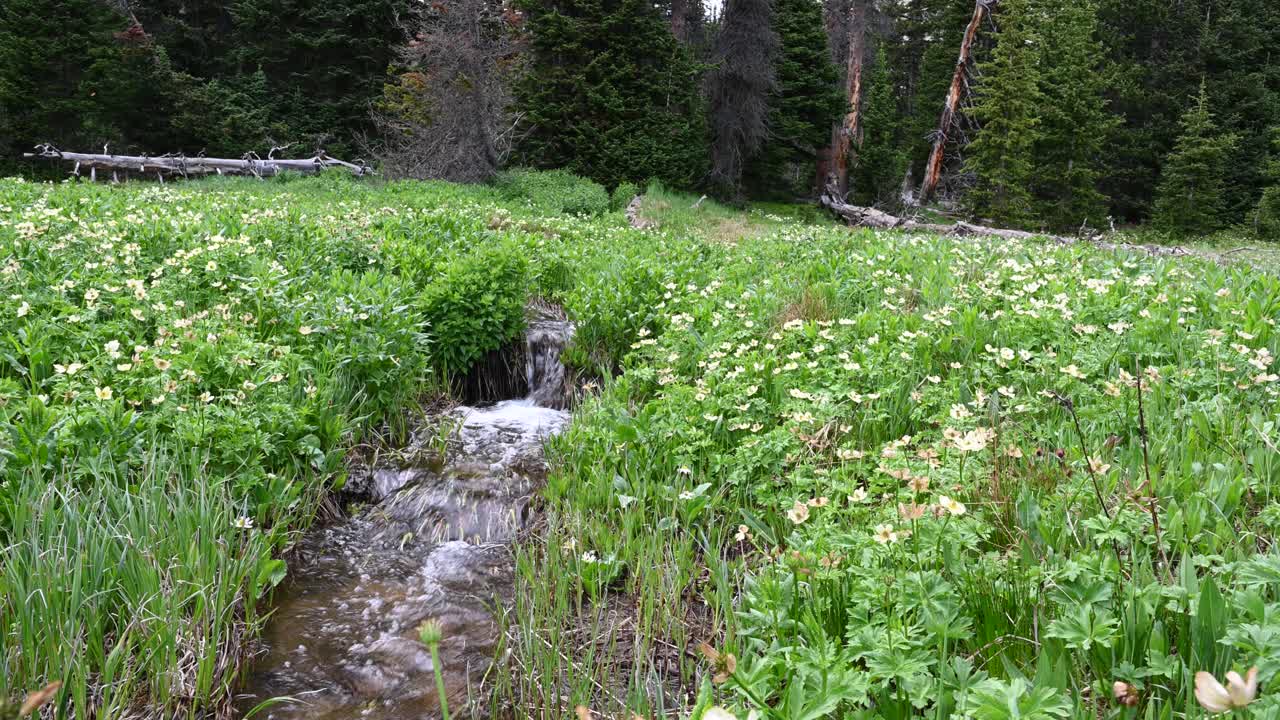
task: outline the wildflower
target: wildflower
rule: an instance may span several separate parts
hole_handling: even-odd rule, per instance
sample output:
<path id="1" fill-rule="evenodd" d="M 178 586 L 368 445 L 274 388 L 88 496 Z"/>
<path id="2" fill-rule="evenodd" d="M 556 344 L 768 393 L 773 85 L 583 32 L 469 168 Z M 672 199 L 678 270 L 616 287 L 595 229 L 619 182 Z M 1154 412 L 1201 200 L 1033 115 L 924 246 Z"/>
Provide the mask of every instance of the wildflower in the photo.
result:
<path id="1" fill-rule="evenodd" d="M 1085 379 L 1086 375 L 1078 369 L 1076 365 L 1070 364 L 1060 369 L 1060 372 L 1076 379 L 1082 380 Z"/>
<path id="2" fill-rule="evenodd" d="M 961 515 L 965 514 L 967 509 L 964 503 L 958 501 L 945 495 L 940 495 L 938 499 L 938 505 L 952 515 Z"/>
<path id="3" fill-rule="evenodd" d="M 923 504 L 918 504 L 914 503 L 910 504 L 900 503 L 898 506 L 899 517 L 903 520 L 908 521 L 916 520 L 924 516 L 927 506 Z"/>
<path id="4" fill-rule="evenodd" d="M 808 519 L 810 514 L 808 505 L 804 502 L 797 500 L 791 509 L 786 513 L 789 520 L 797 525 L 803 524 Z"/>
<path id="5" fill-rule="evenodd" d="M 115 366 L 115 369 L 119 372 L 127 372 L 132 369 L 132 363 L 120 363 Z"/>
<path id="6" fill-rule="evenodd" d="M 153 361 L 156 368 L 161 371 L 167 371 L 171 366 L 171 362 L 166 359 L 157 357 Z"/>
<path id="7" fill-rule="evenodd" d="M 69 376 L 75 375 L 83 366 L 81 363 L 72 363 L 68 365 L 55 364 L 54 369 L 57 374 L 65 374 Z"/>
<path id="8" fill-rule="evenodd" d="M 1194 694 L 1198 702 L 1211 713 L 1221 713 L 1245 707 L 1257 697 L 1257 668 L 1252 666 L 1244 678 L 1234 671 L 1228 672 L 1226 676 L 1227 682 L 1226 688 L 1210 673 L 1202 671 L 1196 673 Z"/>
<path id="9" fill-rule="evenodd" d="M 1119 704 L 1131 707 L 1136 706 L 1139 700 L 1139 695 L 1137 689 L 1132 685 L 1126 682 L 1116 680 L 1113 684 L 1113 695 Z"/>
<path id="10" fill-rule="evenodd" d="M 979 452 L 986 448 L 992 432 L 984 428 L 979 428 L 958 436 L 953 441 L 956 448 L 962 452 Z"/>
<path id="11" fill-rule="evenodd" d="M 113 390 L 108 386 L 103 387 L 95 387 L 94 392 L 98 400 L 102 400 L 104 401 L 112 399 L 113 395 Z"/>
<path id="12" fill-rule="evenodd" d="M 702 720 L 738 720 L 736 716 L 727 710 L 720 706 L 712 706 L 704 711 L 702 715 Z"/>
<path id="13" fill-rule="evenodd" d="M 30 310 L 30 305 L 28 302 L 24 301 L 19 307 L 16 312 L 18 318 L 26 316 Z"/>
<path id="14" fill-rule="evenodd" d="M 861 487 L 860 487 L 852 491 L 854 492 L 847 497 L 851 503 L 860 503 L 865 501 L 868 496 L 867 490 Z"/>
<path id="15" fill-rule="evenodd" d="M 242 516 L 233 521 L 233 527 L 246 530 L 254 528 L 253 520 L 246 516 Z"/>
<path id="16" fill-rule="evenodd" d="M 152 405 L 158 406 L 165 402 L 166 398 L 166 395 L 162 394 L 155 397 L 151 400 Z"/>
<path id="17" fill-rule="evenodd" d="M 915 493 L 922 493 L 927 492 L 930 480 L 926 477 L 918 476 L 916 477 L 912 477 L 908 482 L 908 487 Z"/>
<path id="18" fill-rule="evenodd" d="M 306 336 L 311 334 L 315 331 L 311 326 L 303 325 L 298 330 L 299 334 Z"/>
<path id="19" fill-rule="evenodd" d="M 888 524 L 877 525 L 872 539 L 881 544 L 892 544 L 898 540 L 898 534 L 893 530 L 893 526 Z"/>
<path id="20" fill-rule="evenodd" d="M 735 537 L 735 541 L 742 542 L 748 540 L 752 537 L 748 527 L 745 525 L 739 525 Z"/>
<path id="21" fill-rule="evenodd" d="M 442 625 L 437 619 L 426 619 L 418 627 L 419 638 L 422 644 L 430 646 L 437 645 L 441 642 L 443 638 Z"/>
<path id="22" fill-rule="evenodd" d="M 724 684 L 736 671 L 736 657 L 731 653 L 721 653 L 704 641 L 698 644 L 698 651 L 712 664 L 716 672 L 712 679 L 714 684 Z"/>
<path id="23" fill-rule="evenodd" d="M 1023 452 L 1017 445 L 1009 445 L 1005 450 L 1005 455 L 1010 458 L 1019 459 L 1023 457 Z"/>
<path id="24" fill-rule="evenodd" d="M 1100 458 L 1089 458 L 1089 464 L 1090 470 L 1094 473 L 1099 475 L 1104 474 L 1111 468 L 1110 464 L 1103 463 Z"/>

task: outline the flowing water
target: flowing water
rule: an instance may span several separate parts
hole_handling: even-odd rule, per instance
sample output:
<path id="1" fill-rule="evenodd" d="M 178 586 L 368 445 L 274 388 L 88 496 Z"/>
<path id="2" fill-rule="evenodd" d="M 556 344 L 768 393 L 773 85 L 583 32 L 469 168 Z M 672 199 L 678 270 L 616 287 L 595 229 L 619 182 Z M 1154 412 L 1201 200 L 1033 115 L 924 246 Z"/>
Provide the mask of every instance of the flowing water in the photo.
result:
<path id="1" fill-rule="evenodd" d="M 291 720 L 297 718 L 414 720 L 439 714 L 431 655 L 417 640 L 417 625 L 429 618 L 442 623 L 441 664 L 452 709 L 476 694 L 481 678 L 493 659 L 498 630 L 491 608 L 510 599 L 512 571 L 509 544 L 525 522 L 527 501 L 545 474 L 543 442 L 567 423 L 565 373 L 558 356 L 572 335 L 571 324 L 545 316 L 530 321 L 524 355 L 529 396 L 484 407 L 459 407 L 442 419 L 458 425 L 445 460 L 408 467 L 370 467 L 362 481 L 375 502 L 350 519 L 310 531 L 299 544 L 287 581 L 276 591 L 274 613 L 262 636 L 264 651 L 251 668 L 239 705 L 244 711 L 271 697 L 292 698 L 260 712 L 257 717 Z M 414 439 L 406 456 L 430 457 L 428 436 Z"/>

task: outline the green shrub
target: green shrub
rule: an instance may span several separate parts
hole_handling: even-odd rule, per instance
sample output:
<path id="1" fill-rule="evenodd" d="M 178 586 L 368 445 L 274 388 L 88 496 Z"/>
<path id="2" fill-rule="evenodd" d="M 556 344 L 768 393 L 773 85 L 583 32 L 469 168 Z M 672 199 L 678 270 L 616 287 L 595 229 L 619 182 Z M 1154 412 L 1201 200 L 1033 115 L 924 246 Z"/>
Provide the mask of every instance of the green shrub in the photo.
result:
<path id="1" fill-rule="evenodd" d="M 641 194 L 638 186 L 630 182 L 624 182 L 615 187 L 612 193 L 611 200 L 613 210 L 621 210 L 625 208 L 636 195 Z"/>
<path id="2" fill-rule="evenodd" d="M 538 210 L 579 215 L 598 215 L 608 211 L 610 206 L 610 197 L 604 187 L 590 180 L 579 177 L 566 170 L 541 171 L 528 169 L 518 169 L 501 173 L 494 181 L 502 197 L 508 200 L 523 200 Z"/>
<path id="3" fill-rule="evenodd" d="M 480 247 L 445 264 L 439 277 L 425 288 L 420 299 L 423 315 L 430 328 L 431 354 L 434 366 L 446 374 L 464 371 L 483 355 L 502 346 L 522 331 L 528 280 L 528 264 L 517 248 L 510 245 Z"/>

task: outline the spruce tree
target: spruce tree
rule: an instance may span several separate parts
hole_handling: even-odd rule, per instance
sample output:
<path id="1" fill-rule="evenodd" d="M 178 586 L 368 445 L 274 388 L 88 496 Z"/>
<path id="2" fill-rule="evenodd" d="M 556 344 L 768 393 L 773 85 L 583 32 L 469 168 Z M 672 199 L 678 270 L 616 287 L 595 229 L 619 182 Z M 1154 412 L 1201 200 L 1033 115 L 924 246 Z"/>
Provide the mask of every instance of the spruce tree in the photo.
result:
<path id="1" fill-rule="evenodd" d="M 623 181 L 642 182 L 655 178 L 675 186 L 689 186 L 703 177 L 707 154 L 704 119 L 697 91 L 697 69 L 686 48 L 682 47 L 652 4 L 641 0 L 523 0 L 529 43 L 526 78 L 517 86 L 517 106 L 527 130 L 515 154 L 516 162 L 536 167 L 563 167 L 613 188 Z"/>
<path id="2" fill-rule="evenodd" d="M 1103 48 L 1096 38 L 1096 9 L 1092 0 L 1053 0 L 1042 5 L 1045 16 L 1041 22 L 1053 31 L 1043 33 L 1037 45 L 1040 51 L 1041 85 L 1044 101 L 1040 111 L 1040 135 L 1034 149 L 1037 214 L 1047 225 L 1059 229 L 1079 227 L 1083 221 L 1099 228 L 1106 215 L 1106 198 L 1097 190 L 1105 153 L 1102 146 L 1117 121 L 1108 111 L 1103 93 L 1107 82 L 1103 69 Z"/>
<path id="3" fill-rule="evenodd" d="M 907 163 L 907 155 L 900 146 L 897 128 L 897 104 L 887 55 L 882 44 L 877 50 L 875 62 L 866 87 L 862 120 L 863 138 L 861 147 L 857 152 L 851 176 L 850 188 L 855 202 L 862 205 L 874 205 L 888 200 L 892 202 L 903 178 Z"/>
<path id="4" fill-rule="evenodd" d="M 1044 102 L 1040 87 L 1039 55 L 1028 0 L 1006 0 L 1000 4 L 998 41 L 990 61 L 980 64 L 981 80 L 976 92 L 977 101 L 972 113 L 982 127 L 966 150 L 965 170 L 975 175 L 975 183 L 965 199 L 973 215 L 1010 227 L 1032 224 L 1034 207 L 1030 187 L 1034 180 L 1033 151 L 1041 136 L 1039 113 Z"/>
<path id="5" fill-rule="evenodd" d="M 776 87 L 775 63 L 779 38 L 772 28 L 773 16 L 769 0 L 729 0 L 725 8 L 724 21 L 716 38 L 712 55 L 713 66 L 706 79 L 706 92 L 709 103 L 711 163 L 709 183 L 713 192 L 725 199 L 737 201 L 742 197 L 742 178 L 747 162 L 761 147 L 769 133 L 770 101 Z"/>
<path id="6" fill-rule="evenodd" d="M 1158 228 L 1179 235 L 1205 234 L 1221 229 L 1224 224 L 1223 180 L 1226 174 L 1228 158 L 1237 141 L 1236 136 L 1220 132 L 1209 107 L 1205 86 L 1203 82 L 1193 106 L 1189 108 L 1180 121 L 1181 133 L 1177 139 L 1173 152 L 1167 157 L 1161 174 L 1155 202 L 1154 222 Z"/>
<path id="7" fill-rule="evenodd" d="M 1262 174 L 1268 184 L 1264 189 L 1254 213 L 1256 231 L 1261 238 L 1280 241 L 1280 125 L 1271 129 L 1272 151 Z"/>
<path id="8" fill-rule="evenodd" d="M 769 139 L 759 154 L 749 163 L 748 174 L 752 195 L 790 200 L 811 193 L 814 183 L 814 163 L 819 149 L 829 141 L 831 128 L 843 112 L 844 98 L 839 86 L 839 72 L 832 60 L 827 35 L 824 31 L 821 6 L 810 0 L 774 0 L 774 24 L 781 47 L 775 64 L 777 83 L 768 100 Z"/>

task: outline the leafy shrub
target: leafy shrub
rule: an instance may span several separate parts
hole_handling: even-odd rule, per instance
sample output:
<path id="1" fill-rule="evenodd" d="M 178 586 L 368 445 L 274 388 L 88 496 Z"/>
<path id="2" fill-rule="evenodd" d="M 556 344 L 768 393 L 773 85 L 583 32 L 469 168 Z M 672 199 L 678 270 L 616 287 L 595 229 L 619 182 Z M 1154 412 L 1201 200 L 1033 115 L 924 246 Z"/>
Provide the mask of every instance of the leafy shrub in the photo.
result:
<path id="1" fill-rule="evenodd" d="M 512 244 L 480 247 L 443 265 L 438 278 L 423 290 L 420 302 L 424 319 L 430 325 L 431 353 L 435 366 L 446 374 L 464 371 L 484 354 L 500 347 L 522 331 L 528 280 L 528 263 Z"/>
<path id="2" fill-rule="evenodd" d="M 510 200 L 524 200 L 535 208 L 542 211 L 591 216 L 608 212 L 610 205 L 610 196 L 603 186 L 565 170 L 542 171 L 529 169 L 518 169 L 501 173 L 494 182 L 503 198 Z"/>
<path id="3" fill-rule="evenodd" d="M 621 210 L 625 208 L 636 195 L 640 194 L 638 186 L 630 182 L 623 182 L 614 188 L 611 197 L 611 205 L 613 210 Z"/>
<path id="4" fill-rule="evenodd" d="M 1265 239 L 1280 241 L 1280 185 L 1267 188 L 1264 192 L 1258 204 L 1256 225 L 1259 236 Z"/>

